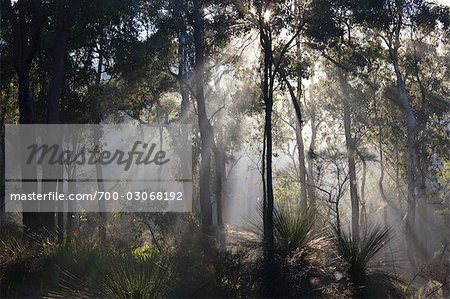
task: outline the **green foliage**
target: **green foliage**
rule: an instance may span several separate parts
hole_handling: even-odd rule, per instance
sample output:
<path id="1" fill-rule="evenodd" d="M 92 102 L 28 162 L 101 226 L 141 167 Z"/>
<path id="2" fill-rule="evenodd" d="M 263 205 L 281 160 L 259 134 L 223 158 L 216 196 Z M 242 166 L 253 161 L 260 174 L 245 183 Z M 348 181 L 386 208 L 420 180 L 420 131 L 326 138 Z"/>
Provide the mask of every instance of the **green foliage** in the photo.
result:
<path id="1" fill-rule="evenodd" d="M 276 254 L 281 257 L 286 257 L 295 253 L 300 253 L 302 256 L 308 248 L 309 242 L 314 238 L 313 229 L 316 214 L 316 210 L 312 208 L 309 208 L 305 211 L 301 209 L 298 203 L 276 203 L 274 211 L 274 218 L 273 223 L 274 227 L 275 249 Z M 262 244 L 260 243 L 263 239 L 263 228 L 260 220 L 251 222 L 252 232 L 256 234 L 259 240 L 257 244 L 252 240 L 247 240 L 247 246 L 257 248 Z M 262 208 L 259 213 L 259 215 L 262 219 Z"/>
<path id="2" fill-rule="evenodd" d="M 164 295 L 170 284 L 172 270 L 167 254 L 163 254 L 149 246 L 144 246 L 125 252 L 117 252 L 114 248 L 107 246 L 101 248 L 89 242 L 72 240 L 59 245 L 50 239 L 40 239 L 24 234 L 14 227 L 2 228 L 2 240 L 0 244 L 1 282 L 1 297 L 39 297 L 46 296 L 50 298 L 97 298 L 101 297 L 114 298 L 159 298 Z"/>
<path id="3" fill-rule="evenodd" d="M 108 248 L 93 248 L 87 244 L 77 245 L 73 243 L 68 243 L 60 248 L 55 254 L 56 263 L 61 270 L 60 285 L 60 290 L 50 293 L 50 297 L 93 297 L 124 298 L 157 298 L 163 296 L 171 277 L 171 269 L 166 256 L 148 247 L 143 247 L 130 253 L 118 253 Z"/>
<path id="4" fill-rule="evenodd" d="M 392 231 L 390 227 L 375 227 L 371 229 L 358 241 L 354 240 L 351 234 L 345 232 L 334 226 L 334 243 L 337 249 L 338 254 L 347 265 L 347 273 L 351 281 L 354 285 L 356 295 L 363 297 L 392 297 L 399 298 L 403 296 L 400 287 L 402 283 L 401 280 L 383 269 L 383 263 L 376 261 L 380 253 L 384 247 L 391 239 L 391 235 Z"/>
<path id="5" fill-rule="evenodd" d="M 285 176 L 283 173 L 277 176 L 277 183 L 274 187 L 274 195 L 277 200 L 281 202 L 286 202 L 294 200 L 300 197 L 300 192 L 298 187 L 299 185 L 298 179 L 294 177 L 287 172 Z"/>
<path id="6" fill-rule="evenodd" d="M 50 293 L 50 297 L 95 297 L 122 298 L 158 298 L 163 296 L 171 277 L 171 269 L 166 256 L 148 246 L 141 247 L 131 252 L 122 253 L 116 252 L 111 248 L 93 248 L 88 244 L 77 244 L 73 242 L 68 242 L 60 247 L 54 254 L 53 258 L 61 271 L 59 279 L 61 289 Z"/>
<path id="7" fill-rule="evenodd" d="M 41 284 L 45 278 L 47 284 L 49 285 L 53 283 L 52 275 L 46 275 L 46 271 L 51 271 L 52 267 L 42 267 L 43 263 L 47 258 L 45 248 L 49 248 L 47 239 L 42 239 L 32 235 L 24 234 L 18 226 L 13 223 L 1 227 L 0 256 L 0 298 L 21 297 L 30 297 L 38 295 L 43 296 Z"/>
<path id="8" fill-rule="evenodd" d="M 306 211 L 302 211 L 297 205 L 278 205 L 274 212 L 274 227 L 276 251 L 281 255 L 287 255 L 296 251 L 304 251 L 308 246 L 309 241 L 312 239 L 312 230 L 316 214 L 314 209 L 310 208 Z"/>
<path id="9" fill-rule="evenodd" d="M 160 298 L 164 293 L 171 275 L 169 268 L 165 265 L 160 263 L 160 257 L 154 253 L 146 256 L 143 258 L 138 258 L 130 257 L 120 260 L 118 264 L 111 265 L 112 270 L 108 276 L 105 289 L 108 298 Z"/>

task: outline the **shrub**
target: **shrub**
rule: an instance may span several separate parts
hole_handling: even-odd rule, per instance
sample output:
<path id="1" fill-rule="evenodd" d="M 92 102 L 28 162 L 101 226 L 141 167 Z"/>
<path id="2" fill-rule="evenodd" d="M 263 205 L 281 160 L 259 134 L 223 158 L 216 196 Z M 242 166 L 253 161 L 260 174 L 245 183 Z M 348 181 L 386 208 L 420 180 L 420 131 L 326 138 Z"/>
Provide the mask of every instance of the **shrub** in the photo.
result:
<path id="1" fill-rule="evenodd" d="M 125 254 L 117 253 L 107 249 L 102 250 L 96 247 L 88 247 L 87 244 L 76 245 L 71 242 L 61 247 L 55 255 L 55 261 L 61 271 L 59 290 L 50 293 L 49 298 L 67 297 L 88 298 L 158 298 L 164 295 L 171 277 L 171 269 L 167 259 L 164 255 L 156 251 L 151 251 L 147 247 L 144 254 L 129 253 Z"/>
<path id="2" fill-rule="evenodd" d="M 274 231 L 276 251 L 280 256 L 286 256 L 296 251 L 305 251 L 313 236 L 312 232 L 315 216 L 315 209 L 310 208 L 303 212 L 297 205 L 293 206 L 279 204 L 274 211 Z"/>
<path id="3" fill-rule="evenodd" d="M 357 242 L 352 237 L 352 235 L 334 227 L 334 236 L 333 240 L 339 255 L 346 264 L 347 273 L 354 286 L 355 295 L 358 297 L 375 297 L 373 298 L 390 297 L 399 298 L 403 296 L 401 290 L 402 280 L 389 273 L 383 267 L 383 263 L 376 261 L 384 246 L 391 240 L 391 227 L 376 227 L 369 229 L 365 235 Z"/>

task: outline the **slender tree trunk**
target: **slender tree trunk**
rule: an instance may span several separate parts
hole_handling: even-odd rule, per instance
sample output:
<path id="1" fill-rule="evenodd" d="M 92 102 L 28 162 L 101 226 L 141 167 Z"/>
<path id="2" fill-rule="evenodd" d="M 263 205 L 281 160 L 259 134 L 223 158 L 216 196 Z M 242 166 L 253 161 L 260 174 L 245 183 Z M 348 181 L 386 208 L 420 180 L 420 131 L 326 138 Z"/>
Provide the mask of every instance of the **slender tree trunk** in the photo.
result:
<path id="1" fill-rule="evenodd" d="M 62 201 L 56 203 L 57 209 L 57 240 L 59 244 L 62 244 L 64 240 L 64 235 L 65 231 L 64 226 L 64 209 L 65 203 L 66 202 Z M 57 189 L 59 194 L 63 194 L 64 190 L 63 181 L 64 169 L 62 166 L 58 168 L 59 174 L 59 178 L 57 181 Z"/>
<path id="2" fill-rule="evenodd" d="M 14 64 L 18 77 L 18 92 L 20 124 L 33 124 L 35 121 L 34 108 L 30 87 L 30 78 L 29 80 L 31 65 L 33 60 L 39 43 L 41 26 L 41 13 L 40 9 L 41 3 L 38 1 L 33 2 L 32 24 L 27 24 L 26 19 L 26 8 L 27 2 L 20 0 L 15 4 L 18 9 L 18 14 L 13 13 L 11 5 L 12 1 L 6 1 L 5 10 L 10 11 L 6 14 L 12 17 L 11 22 L 13 34 L 14 56 Z M 25 231 L 38 233 L 40 229 L 40 222 L 37 202 L 25 202 L 24 205 L 24 210 L 32 210 L 37 212 L 24 212 L 22 220 Z M 25 193 L 32 193 L 37 191 L 37 167 L 34 160 L 28 165 L 21 165 L 22 176 L 27 173 L 30 180 L 27 182 L 22 182 L 22 191 Z M 35 138 L 34 127 L 31 126 L 26 129 L 28 138 Z M 26 154 L 25 149 L 21 148 L 21 154 Z M 32 27 L 31 34 L 28 35 L 30 25 Z M 21 137 L 25 136 L 21 133 Z"/>
<path id="3" fill-rule="evenodd" d="M 303 128 L 303 121 L 302 117 L 300 100 L 302 92 L 301 85 L 301 77 L 298 78 L 297 85 L 297 94 L 286 76 L 282 76 L 282 78 L 287 85 L 295 113 L 295 121 L 296 127 L 295 132 L 296 136 L 296 140 L 298 151 L 299 176 L 300 184 L 300 206 L 302 211 L 305 212 L 308 206 L 308 198 L 307 193 L 308 189 L 307 182 L 307 173 L 305 161 L 305 156 L 303 136 L 302 132 Z"/>
<path id="4" fill-rule="evenodd" d="M 67 222 L 66 225 L 66 234 L 67 236 L 71 236 L 71 234 L 74 228 L 75 224 L 75 217 L 76 213 L 74 212 L 73 212 L 75 208 L 75 204 L 73 201 L 69 201 L 68 204 Z M 68 172 L 67 178 L 68 177 L 67 189 L 69 194 L 76 194 L 76 182 L 74 181 L 76 174 L 76 165 L 75 163 L 70 167 L 74 167 Z"/>
<path id="5" fill-rule="evenodd" d="M 107 216 L 105 210 L 105 205 L 104 201 L 98 201 L 99 209 L 99 214 L 98 212 L 99 225 L 98 229 L 99 235 L 100 244 L 104 244 L 106 240 L 106 232 Z M 97 161 L 95 164 L 97 184 L 98 192 L 105 192 L 105 188 L 103 178 L 103 169 L 100 163 Z M 100 152 L 100 142 L 102 134 L 101 130 L 98 124 L 94 124 L 94 140 L 95 146 Z"/>
<path id="6" fill-rule="evenodd" d="M 264 149 L 262 158 L 263 162 L 263 174 L 264 178 L 263 183 L 265 187 L 265 195 L 263 209 L 263 229 L 264 243 L 265 273 L 263 281 L 263 291 L 264 296 L 269 297 L 273 296 L 274 285 L 273 281 L 277 275 L 276 272 L 276 264 L 274 260 L 275 253 L 274 224 L 274 203 L 272 159 L 273 154 L 272 135 L 272 125 L 273 93 L 274 78 L 273 67 L 273 53 L 270 34 L 270 29 L 265 27 L 264 23 L 261 20 L 260 31 L 261 44 L 263 51 L 264 58 L 263 65 L 262 95 L 265 106 L 264 134 Z"/>
<path id="7" fill-rule="evenodd" d="M 180 113 L 179 122 L 181 125 L 185 125 L 189 123 L 190 92 L 187 86 L 189 81 L 188 64 L 189 58 L 187 48 L 187 36 L 186 29 L 183 25 L 179 33 L 179 39 L 178 54 L 180 58 L 178 69 L 178 74 L 177 78 L 181 97 L 182 99 L 180 107 Z M 181 141 L 175 145 L 175 150 L 179 153 L 180 157 L 184 151 L 182 147 L 186 144 L 189 144 L 189 136 L 183 127 L 180 130 L 180 138 L 173 139 Z M 181 172 L 184 179 L 188 178 L 192 179 L 192 168 L 189 172 L 190 167 L 195 168 L 191 164 L 194 158 L 193 156 L 192 159 L 181 159 Z M 183 185 L 184 194 L 190 194 L 192 190 L 191 189 L 192 183 L 185 182 Z M 184 20 L 180 14 L 180 20 Z"/>
<path id="8" fill-rule="evenodd" d="M 211 164 L 212 144 L 211 127 L 207 115 L 204 91 L 204 61 L 203 26 L 203 18 L 201 14 L 201 0 L 194 0 L 194 13 L 193 11 L 194 22 L 195 64 L 195 96 L 197 103 L 198 115 L 198 119 L 201 141 L 201 158 L 199 183 L 200 191 L 200 200 L 202 224 L 203 233 L 212 234 L 212 216 L 211 195 L 210 186 Z"/>
<path id="9" fill-rule="evenodd" d="M 99 237 L 100 243 L 104 244 L 106 240 L 106 231 L 107 219 L 106 212 L 104 212 L 105 208 L 104 202 L 100 201 L 99 202 L 99 215 L 98 213 L 99 221 Z M 97 183 L 98 191 L 100 192 L 104 192 L 105 190 L 103 179 L 103 173 L 101 165 L 97 162 L 95 165 L 97 176 L 96 174 L 97 179 Z"/>
<path id="10" fill-rule="evenodd" d="M 361 160 L 363 165 L 362 164 L 363 171 L 362 169 L 361 185 L 361 189 L 360 193 L 361 195 L 360 200 L 361 206 L 360 221 L 360 225 L 362 228 L 364 233 L 367 232 L 367 215 L 366 204 L 365 191 L 366 187 L 367 169 L 367 163 L 365 160 L 364 156 L 357 150 L 358 156 L 359 156 Z"/>
<path id="11" fill-rule="evenodd" d="M 336 224 L 338 235 L 341 235 L 341 226 L 340 215 L 339 202 L 338 200 L 335 204 L 336 216 Z"/>
<path id="12" fill-rule="evenodd" d="M 383 223 L 385 228 L 388 227 L 388 216 L 389 202 L 384 189 L 384 170 L 385 164 L 384 166 L 383 145 L 383 141 L 382 126 L 381 121 L 378 117 L 378 115 L 374 116 L 376 117 L 378 124 L 378 146 L 379 154 L 380 170 L 380 174 L 378 182 L 379 191 L 383 201 L 385 204 L 383 211 Z M 384 254 L 385 260 L 389 260 L 389 252 L 387 247 L 385 245 Z M 374 112 L 377 113 L 376 107 Z"/>
<path id="13" fill-rule="evenodd" d="M 417 164 L 417 168 L 418 182 L 419 182 L 417 198 L 418 202 L 417 211 L 418 209 L 418 222 L 419 230 L 418 234 L 420 254 L 420 260 L 427 261 L 429 257 L 428 250 L 428 239 L 429 225 L 427 199 L 427 186 L 426 182 L 429 162 L 428 158 L 427 149 L 426 150 L 427 144 L 423 145 L 424 142 L 422 142 L 416 146 L 417 158 L 421 160 Z M 417 128 L 417 136 L 422 133 L 422 136 L 426 134 L 426 126 L 429 118 L 425 110 L 427 99 L 426 89 L 421 80 L 419 70 L 419 61 L 417 60 L 416 49 L 414 46 L 414 57 L 415 61 L 414 66 L 414 71 L 417 82 L 420 88 L 421 96 L 421 106 L 419 113 Z"/>
<path id="14" fill-rule="evenodd" d="M 66 44 L 68 37 L 68 32 L 62 28 L 61 30 L 57 32 L 55 38 L 55 42 L 53 50 L 53 59 L 52 76 L 49 87 L 47 105 L 47 122 L 50 124 L 60 124 L 60 99 L 62 94 L 62 90 L 64 79 L 65 66 Z"/>
<path id="15" fill-rule="evenodd" d="M 225 152 L 221 146 L 221 142 L 218 142 L 214 150 L 215 165 L 216 195 L 216 208 L 218 229 L 216 233 L 220 246 L 224 247 L 225 243 L 225 236 L 223 231 L 224 225 L 223 217 L 224 215 L 224 203 L 225 185 L 226 175 Z"/>
<path id="16" fill-rule="evenodd" d="M 33 124 L 35 119 L 34 114 L 34 109 L 29 84 L 29 70 L 20 72 L 18 78 L 19 100 L 19 104 L 20 124 Z M 23 203 L 24 207 L 24 210 L 33 211 L 37 212 L 24 212 L 22 215 L 23 219 L 22 220 L 24 230 L 28 232 L 39 233 L 40 231 L 40 215 L 38 212 L 38 203 L 33 201 Z M 37 169 L 36 160 L 35 159 L 29 164 L 25 164 L 21 165 L 22 177 L 25 173 L 29 174 L 26 176 L 31 179 L 26 182 L 22 182 L 22 189 L 24 193 L 29 194 L 38 191 L 37 178 Z M 25 135 L 28 138 L 35 138 L 34 127 L 30 126 L 29 128 L 22 128 L 28 132 L 20 135 L 22 139 Z M 25 148 L 21 148 L 21 155 L 24 156 L 28 154 Z M 24 142 L 33 142 L 30 140 L 24 140 Z"/>
<path id="17" fill-rule="evenodd" d="M 267 129 L 266 144 L 266 177 L 267 199 L 266 219 L 265 224 L 265 231 L 266 243 L 268 258 L 270 261 L 273 260 L 274 250 L 274 241 L 273 218 L 274 205 L 273 182 L 272 157 L 273 153 L 272 136 L 272 126 L 271 122 L 272 116 L 272 104 L 266 109 L 266 115 L 265 120 Z"/>
<path id="18" fill-rule="evenodd" d="M 415 232 L 415 214 L 416 204 L 415 183 L 416 161 L 417 163 L 416 150 L 416 129 L 417 123 L 415 115 L 411 105 L 411 101 L 405 85 L 404 79 L 401 73 L 398 61 L 398 54 L 395 49 L 391 49 L 390 53 L 396 75 L 397 87 L 400 97 L 400 102 L 406 116 L 407 126 L 407 160 L 406 164 L 407 190 L 407 205 L 406 228 L 406 236 L 407 254 L 410 262 L 413 267 L 417 267 L 415 247 L 416 247 L 414 234 Z"/>
<path id="19" fill-rule="evenodd" d="M 420 260 L 427 261 L 429 257 L 428 250 L 428 239 L 429 235 L 428 222 L 428 207 L 426 201 L 427 196 L 426 177 L 426 169 L 429 164 L 424 161 L 422 161 L 420 165 L 422 165 L 418 172 L 419 177 L 418 196 L 417 194 L 418 202 L 417 208 L 418 212 L 418 224 L 419 228 L 418 233 L 419 234 L 418 241 L 418 247 L 420 255 Z"/>
<path id="20" fill-rule="evenodd" d="M 301 209 L 305 212 L 308 206 L 308 202 L 309 200 L 307 190 L 308 190 L 307 183 L 307 173 L 305 161 L 305 153 L 303 137 L 303 123 L 301 107 L 301 100 L 303 91 L 302 84 L 302 72 L 300 71 L 297 77 L 297 90 L 296 99 L 292 98 L 296 114 L 296 138 L 298 150 L 299 170 L 300 177 L 300 181 Z M 296 52 L 297 60 L 300 61 L 302 57 L 301 46 L 301 39 L 299 35 L 296 40 Z M 296 1 L 297 10 L 297 14 L 300 15 L 300 3 Z"/>
<path id="21" fill-rule="evenodd" d="M 309 201 L 314 208 L 316 204 L 315 189 L 314 191 L 315 186 L 314 171 L 314 156 L 316 151 L 315 146 L 317 135 L 317 130 L 315 116 L 316 118 L 315 112 L 311 111 L 310 115 L 311 135 L 311 139 L 307 158 L 308 166 L 307 185 L 308 183 L 308 193 Z"/>
<path id="22" fill-rule="evenodd" d="M 178 82 L 182 99 L 180 109 L 180 123 L 186 123 L 187 121 L 189 110 L 190 101 L 189 98 L 189 90 L 187 86 L 189 80 L 188 67 L 188 63 L 189 59 L 187 51 L 187 36 L 186 29 L 183 24 L 179 34 L 179 40 L 178 53 L 180 60 L 178 70 Z M 179 19 L 182 19 L 181 15 Z"/>
<path id="23" fill-rule="evenodd" d="M 264 127 L 265 135 L 265 156 L 263 156 L 264 164 L 266 200 L 264 208 L 264 241 L 266 249 L 266 258 L 269 264 L 273 261 L 274 253 L 274 242 L 273 219 L 274 203 L 273 184 L 272 161 L 273 150 L 272 139 L 272 126 L 273 92 L 273 66 L 272 47 L 268 33 L 264 28 L 260 28 L 264 58 L 264 74 L 262 90 L 263 88 L 263 99 L 265 106 L 265 123 Z"/>
<path id="24" fill-rule="evenodd" d="M 52 77 L 50 82 L 47 103 L 47 124 L 60 124 L 60 101 L 64 79 L 65 48 L 68 36 L 68 32 L 62 28 L 56 31 L 53 52 L 53 56 Z M 41 206 L 46 206 L 48 210 L 53 210 L 53 212 L 41 212 L 41 219 L 44 230 L 51 234 L 55 232 L 55 221 L 54 204 L 50 202 L 41 202 Z M 47 142 L 50 144 L 59 144 L 62 138 L 60 130 L 56 127 L 52 127 L 50 131 L 47 132 Z M 55 177 L 55 173 L 59 173 L 58 167 L 62 167 L 63 166 L 48 165 L 43 166 L 43 176 L 47 178 Z M 46 182 L 42 182 L 42 189 L 44 193 L 55 192 L 57 185 L 57 180 L 52 179 Z"/>
<path id="25" fill-rule="evenodd" d="M 215 169 L 216 191 L 217 218 L 219 229 L 222 230 L 224 223 L 223 224 L 224 201 L 226 173 L 225 152 L 223 148 L 222 141 L 222 134 L 220 134 L 221 130 L 218 134 L 218 138 L 215 148 L 214 146 Z M 220 115 L 219 119 L 217 124 L 220 131 L 221 122 Z"/>
<path id="26" fill-rule="evenodd" d="M 296 126 L 296 136 L 298 151 L 299 168 L 300 176 L 301 206 L 304 211 L 307 208 L 308 204 L 307 188 L 306 173 L 305 157 L 304 152 L 304 146 L 302 130 L 301 126 L 297 123 Z"/>
<path id="27" fill-rule="evenodd" d="M 107 233 L 106 229 L 107 225 L 107 215 L 105 211 L 105 205 L 104 201 L 99 201 L 99 214 L 98 212 L 99 226 L 98 228 L 99 232 L 99 239 L 101 244 L 105 244 L 106 240 Z M 95 83 L 98 90 L 100 91 L 101 76 L 103 71 L 103 52 L 102 45 L 100 42 L 98 55 L 99 55 L 97 68 L 96 81 Z M 104 192 L 105 188 L 103 178 L 103 171 L 102 166 L 99 162 L 95 163 L 95 164 L 98 192 Z M 94 142 L 96 147 L 100 149 L 100 141 L 102 136 L 102 132 L 99 126 L 101 121 L 101 117 L 99 116 L 94 127 Z"/>
<path id="28" fill-rule="evenodd" d="M 352 216 L 351 222 L 352 224 L 352 236 L 356 243 L 359 242 L 359 201 L 357 187 L 356 167 L 355 162 L 355 146 L 351 131 L 351 114 L 349 101 L 350 97 L 350 94 L 348 90 L 348 86 L 347 77 L 343 70 L 338 69 L 339 82 L 341 86 L 342 92 L 342 99 L 344 115 L 344 127 L 349 169 L 350 189 Z"/>

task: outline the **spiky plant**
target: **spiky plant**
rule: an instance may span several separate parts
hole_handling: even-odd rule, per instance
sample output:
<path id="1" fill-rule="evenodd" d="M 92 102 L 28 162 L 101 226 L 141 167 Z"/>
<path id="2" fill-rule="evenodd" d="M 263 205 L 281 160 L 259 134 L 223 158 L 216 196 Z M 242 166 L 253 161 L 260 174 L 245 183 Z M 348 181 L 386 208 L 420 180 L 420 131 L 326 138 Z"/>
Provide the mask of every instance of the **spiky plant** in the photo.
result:
<path id="1" fill-rule="evenodd" d="M 159 298 L 163 296 L 171 276 L 169 268 L 163 263 L 157 254 L 152 254 L 143 258 L 130 257 L 119 261 L 119 263 L 110 266 L 111 271 L 107 276 L 105 284 L 105 290 L 107 297 L 114 298 Z"/>
<path id="2" fill-rule="evenodd" d="M 111 298 L 159 298 L 163 296 L 171 278 L 171 271 L 166 256 L 156 251 L 147 251 L 143 254 L 118 253 L 93 247 L 87 247 L 82 244 L 66 243 L 54 256 L 60 272 L 59 290 L 49 293 L 47 298 L 96 298 L 100 297 Z"/>
<path id="3" fill-rule="evenodd" d="M 287 255 L 297 250 L 300 251 L 306 248 L 312 236 L 312 230 L 314 222 L 315 210 L 310 208 L 305 211 L 301 210 L 298 205 L 294 206 L 278 204 L 274 212 L 274 234 L 277 253 L 281 255 Z"/>
<path id="4" fill-rule="evenodd" d="M 347 273 L 355 288 L 355 295 L 359 297 L 387 297 L 391 296 L 395 298 L 402 297 L 402 293 L 400 287 L 402 283 L 400 279 L 389 273 L 377 259 L 384 246 L 391 240 L 391 235 L 392 229 L 389 227 L 373 227 L 358 241 L 354 240 L 351 234 L 334 227 L 334 241 L 338 254 L 347 265 Z"/>
<path id="5" fill-rule="evenodd" d="M 273 222 L 276 254 L 280 256 L 285 257 L 292 253 L 304 251 L 307 247 L 308 243 L 312 240 L 313 234 L 313 228 L 316 212 L 316 210 L 312 208 L 308 208 L 307 210 L 302 210 L 298 204 L 280 203 L 276 203 L 273 214 Z M 255 249 L 263 249 L 262 243 L 264 239 L 264 230 L 261 220 L 263 217 L 262 206 L 257 217 L 250 220 L 250 232 L 257 236 L 256 240 L 254 239 L 248 239 L 243 242 L 250 248 Z"/>

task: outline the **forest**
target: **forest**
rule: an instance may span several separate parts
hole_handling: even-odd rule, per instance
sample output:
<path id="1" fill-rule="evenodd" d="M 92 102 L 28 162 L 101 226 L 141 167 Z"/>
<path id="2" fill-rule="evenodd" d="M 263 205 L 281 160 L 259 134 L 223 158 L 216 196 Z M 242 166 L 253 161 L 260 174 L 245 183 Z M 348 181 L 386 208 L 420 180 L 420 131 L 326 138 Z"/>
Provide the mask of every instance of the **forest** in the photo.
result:
<path id="1" fill-rule="evenodd" d="M 449 0 L 1 0 L 0 70 L 0 298 L 450 298 L 450 4 Z M 175 192 L 149 193 L 149 200 L 133 210 L 116 210 L 100 199 L 93 209 L 69 202 L 56 207 L 37 200 L 11 205 L 13 189 L 22 194 L 78 194 L 85 191 L 87 173 L 80 167 L 37 166 L 36 161 L 18 166 L 13 157 L 25 155 L 27 141 L 35 143 L 40 128 L 57 128 L 57 134 L 47 133 L 48 141 L 74 140 L 73 147 L 83 142 L 96 149 L 124 143 L 106 163 L 111 153 L 91 152 L 92 192 L 117 196 L 122 191 L 132 197 L 144 195 L 119 175 L 140 166 L 133 179 L 147 186 L 160 186 L 170 179 Z M 153 130 L 160 147 L 131 138 Z M 173 201 L 168 210 L 154 208 L 163 195 Z M 181 169 L 176 177 L 167 169 L 178 156 Z M 129 157 L 127 164 L 112 170 L 106 165 Z M 156 180 L 145 182 L 146 172 L 155 170 Z M 101 128 L 83 136 L 84 127 Z M 178 194 L 183 194 L 185 206 L 179 207 Z M 166 128 L 171 138 L 162 138 Z M 148 160 L 142 159 L 148 147 Z"/>

